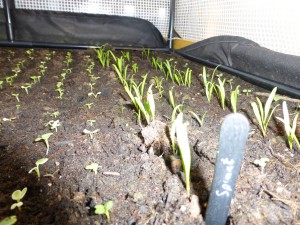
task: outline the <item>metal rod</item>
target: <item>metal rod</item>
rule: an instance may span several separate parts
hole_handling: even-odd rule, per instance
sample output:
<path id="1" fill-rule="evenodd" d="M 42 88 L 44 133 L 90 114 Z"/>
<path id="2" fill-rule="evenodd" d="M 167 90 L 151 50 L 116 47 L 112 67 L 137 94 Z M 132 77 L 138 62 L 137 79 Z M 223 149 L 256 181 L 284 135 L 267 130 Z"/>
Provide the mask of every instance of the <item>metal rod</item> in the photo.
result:
<path id="1" fill-rule="evenodd" d="M 206 60 L 199 58 L 194 57 L 187 54 L 176 51 L 174 52 L 186 58 L 191 60 L 214 68 L 218 66 L 220 70 L 237 76 L 244 80 L 245 80 L 256 85 L 270 90 L 274 88 L 275 87 L 277 87 L 279 93 L 285 94 L 291 96 L 291 97 L 300 98 L 300 89 L 295 87 L 292 87 L 276 81 L 272 80 L 253 74 L 241 71 L 227 66 L 221 65 L 219 66 L 219 64 Z"/>
<path id="2" fill-rule="evenodd" d="M 7 38 L 9 42 L 13 42 L 14 40 L 12 24 L 10 11 L 9 0 L 3 0 L 3 4 L 6 21 L 6 24 Z"/>
<path id="3" fill-rule="evenodd" d="M 170 10 L 169 27 L 169 32 L 168 36 L 169 44 L 168 42 L 169 48 L 169 49 L 173 49 L 173 41 L 174 25 L 175 9 L 175 0 L 170 0 Z"/>
<path id="4" fill-rule="evenodd" d="M 16 41 L 12 42 L 0 40 L 0 46 L 13 47 L 35 48 L 55 48 L 74 49 L 82 49 L 97 48 L 100 46 L 98 45 L 88 45 L 72 44 L 58 43 L 38 42 L 34 42 Z M 145 48 L 141 47 L 123 46 L 111 46 L 115 49 L 120 50 L 124 49 L 133 50 L 139 50 L 141 51 L 145 49 Z M 168 52 L 169 50 L 167 47 L 165 48 L 147 48 L 146 49 L 158 51 L 163 51 Z"/>

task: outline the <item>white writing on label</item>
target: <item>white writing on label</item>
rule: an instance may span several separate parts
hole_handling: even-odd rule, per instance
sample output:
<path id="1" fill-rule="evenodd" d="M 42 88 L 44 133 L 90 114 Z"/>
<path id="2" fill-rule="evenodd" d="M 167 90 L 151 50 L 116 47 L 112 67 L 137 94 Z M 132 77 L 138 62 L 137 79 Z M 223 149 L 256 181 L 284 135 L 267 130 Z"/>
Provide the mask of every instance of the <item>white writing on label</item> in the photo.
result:
<path id="1" fill-rule="evenodd" d="M 216 190 L 216 194 L 217 196 L 221 196 L 226 195 L 228 197 L 230 196 L 229 192 L 231 192 L 233 191 L 230 185 L 228 184 L 231 179 L 232 175 L 232 172 L 234 168 L 234 163 L 236 162 L 232 159 L 230 160 L 227 158 L 221 158 L 221 162 L 226 166 L 226 173 L 222 183 L 222 190 Z"/>

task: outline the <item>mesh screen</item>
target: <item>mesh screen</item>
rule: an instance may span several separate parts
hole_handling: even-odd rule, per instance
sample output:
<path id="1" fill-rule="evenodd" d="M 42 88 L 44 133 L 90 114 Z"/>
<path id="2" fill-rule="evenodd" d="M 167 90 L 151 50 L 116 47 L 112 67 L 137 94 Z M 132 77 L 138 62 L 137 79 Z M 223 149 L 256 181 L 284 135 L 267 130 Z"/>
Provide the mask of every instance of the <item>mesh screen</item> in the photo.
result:
<path id="1" fill-rule="evenodd" d="M 101 14 L 114 15 L 127 16 L 131 16 L 140 18 L 145 19 L 151 22 L 159 29 L 163 36 L 167 36 L 168 32 L 169 16 L 170 0 L 153 0 L 149 1 L 131 0 L 120 0 L 116 1 L 110 0 L 15 0 L 15 4 L 16 8 L 23 9 L 47 10 L 56 11 L 73 12 L 80 13 Z"/>
<path id="2" fill-rule="evenodd" d="M 299 9 L 297 0 L 250 0 L 246 1 L 236 0 L 176 0 L 175 27 L 176 31 L 185 39 L 195 41 L 199 41 L 213 36 L 222 35 L 232 35 L 244 37 L 256 42 L 262 46 L 279 52 L 296 55 L 300 56 L 300 15 L 298 12 Z"/>

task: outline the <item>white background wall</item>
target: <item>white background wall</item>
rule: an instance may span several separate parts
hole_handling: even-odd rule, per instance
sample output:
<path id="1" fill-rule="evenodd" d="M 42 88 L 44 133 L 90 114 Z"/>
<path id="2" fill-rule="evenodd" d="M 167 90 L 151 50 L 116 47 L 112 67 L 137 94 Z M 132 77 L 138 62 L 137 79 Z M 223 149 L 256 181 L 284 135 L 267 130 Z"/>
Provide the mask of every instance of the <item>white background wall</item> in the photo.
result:
<path id="1" fill-rule="evenodd" d="M 222 35 L 232 35 L 241 36 L 250 39 L 267 48 L 284 53 L 300 56 L 300 1 L 294 0 L 205 0 L 176 0 L 176 9 L 175 30 L 185 39 L 195 41 L 199 41 L 213 36 Z"/>

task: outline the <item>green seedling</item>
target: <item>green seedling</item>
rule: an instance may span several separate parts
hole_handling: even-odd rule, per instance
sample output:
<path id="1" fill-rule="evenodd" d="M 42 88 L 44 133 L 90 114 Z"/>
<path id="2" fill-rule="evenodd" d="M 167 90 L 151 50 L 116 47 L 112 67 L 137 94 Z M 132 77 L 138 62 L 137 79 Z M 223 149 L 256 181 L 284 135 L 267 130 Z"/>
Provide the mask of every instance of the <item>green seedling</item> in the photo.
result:
<path id="1" fill-rule="evenodd" d="M 7 217 L 4 219 L 0 221 L 0 225 L 12 225 L 16 223 L 17 222 L 17 218 L 14 214 L 13 216 Z"/>
<path id="2" fill-rule="evenodd" d="M 109 222 L 110 220 L 110 216 L 109 211 L 113 206 L 113 201 L 109 201 L 107 202 L 103 205 L 99 205 L 99 204 L 95 206 L 95 214 L 99 215 L 104 214 L 105 214 Z"/>
<path id="3" fill-rule="evenodd" d="M 61 78 L 61 82 L 59 83 L 62 83 L 66 78 L 67 73 L 65 72 L 63 72 L 59 75 L 63 78 Z"/>
<path id="4" fill-rule="evenodd" d="M 0 89 L 4 88 L 3 87 L 3 85 L 4 81 L 0 81 Z"/>
<path id="5" fill-rule="evenodd" d="M 172 113 L 171 122 L 170 137 L 171 145 L 173 152 L 174 155 L 177 155 L 176 146 L 175 147 L 176 135 L 175 137 L 176 133 L 176 117 L 177 113 L 180 113 L 181 111 L 181 109 L 180 109 L 183 105 L 181 104 L 176 106 L 175 106 Z"/>
<path id="6" fill-rule="evenodd" d="M 300 144 L 298 139 L 296 135 L 296 130 L 298 115 L 299 115 L 297 112 L 293 120 L 292 126 L 291 127 L 290 121 L 289 114 L 287 106 L 286 101 L 283 101 L 282 105 L 283 117 L 284 118 L 275 117 L 279 120 L 284 124 L 285 132 L 287 136 L 287 140 L 290 148 L 292 151 L 294 141 L 299 149 L 300 149 Z"/>
<path id="7" fill-rule="evenodd" d="M 91 108 L 94 103 L 86 103 L 85 105 L 88 109 L 92 109 Z"/>
<path id="8" fill-rule="evenodd" d="M 63 93 L 64 95 L 64 90 L 61 88 L 57 88 L 56 90 L 59 94 L 60 95 L 56 98 L 62 99 Z"/>
<path id="9" fill-rule="evenodd" d="M 51 131 L 52 130 L 55 129 L 56 133 L 57 131 L 57 127 L 61 125 L 62 124 L 58 121 L 60 120 L 51 120 L 47 123 L 45 123 L 45 126 L 50 126 Z"/>
<path id="10" fill-rule="evenodd" d="M 59 115 L 60 115 L 59 111 L 56 111 L 50 114 L 50 116 L 54 118 L 55 118 Z"/>
<path id="11" fill-rule="evenodd" d="M 187 68 L 185 73 L 184 76 L 184 81 L 183 85 L 189 87 L 191 86 L 191 82 L 192 70 L 188 68 Z"/>
<path id="12" fill-rule="evenodd" d="M 87 130 L 89 129 L 84 129 L 83 132 L 83 134 L 88 134 L 92 140 L 93 138 L 93 134 L 94 134 L 100 131 L 100 129 L 97 129 L 93 131 Z"/>
<path id="13" fill-rule="evenodd" d="M 132 69 L 134 73 L 137 73 L 138 71 L 138 67 L 137 63 L 133 63 L 132 65 Z"/>
<path id="14" fill-rule="evenodd" d="M 192 111 L 189 111 L 197 121 L 201 127 L 202 126 L 203 126 L 205 116 L 206 116 L 207 111 L 205 111 L 201 118 L 200 120 L 200 118 L 197 114 Z"/>
<path id="15" fill-rule="evenodd" d="M 256 166 L 261 167 L 261 172 L 264 173 L 264 169 L 267 163 L 267 162 L 271 161 L 267 158 L 260 158 L 262 159 L 257 159 L 253 162 Z"/>
<path id="16" fill-rule="evenodd" d="M 231 91 L 232 89 L 232 85 L 233 79 L 231 78 L 232 79 L 228 79 L 227 78 L 226 83 L 229 83 Z"/>
<path id="17" fill-rule="evenodd" d="M 39 165 L 41 165 L 45 164 L 48 160 L 48 158 L 42 158 L 40 159 L 35 162 L 36 166 L 31 169 L 30 169 L 28 173 L 32 173 L 33 171 L 36 172 L 38 179 L 39 181 L 41 176 L 40 175 Z"/>
<path id="18" fill-rule="evenodd" d="M 235 114 L 237 111 L 237 105 L 239 92 L 239 88 L 240 86 L 238 85 L 235 90 L 231 92 L 231 99 L 230 97 L 232 110 Z"/>
<path id="19" fill-rule="evenodd" d="M 14 80 L 15 76 L 7 76 L 9 77 L 5 77 L 6 83 L 10 85 L 12 85 L 13 82 L 13 78 Z"/>
<path id="20" fill-rule="evenodd" d="M 113 66 L 122 84 L 124 85 L 125 82 L 127 82 L 127 70 L 129 65 L 124 65 L 124 58 L 122 57 L 118 58 L 116 58 L 116 62 L 117 63 L 113 64 Z"/>
<path id="21" fill-rule="evenodd" d="M 54 178 L 54 174 L 58 172 L 60 170 L 58 169 L 51 174 L 46 174 L 42 176 L 44 177 L 50 177 Z"/>
<path id="22" fill-rule="evenodd" d="M 216 92 L 216 93 L 219 99 L 223 110 L 225 110 L 225 106 L 226 94 L 224 85 L 226 81 L 226 79 L 225 79 L 222 81 L 219 77 L 218 79 L 218 83 L 220 83 L 215 85 L 216 89 L 215 88 Z"/>
<path id="23" fill-rule="evenodd" d="M 88 123 L 91 125 L 89 126 L 93 126 L 93 124 L 97 121 L 95 120 L 87 120 L 87 124 Z"/>
<path id="24" fill-rule="evenodd" d="M 99 167 L 98 163 L 91 163 L 91 164 L 86 166 L 85 168 L 86 170 L 90 170 L 96 174 L 97 174 L 98 167 Z"/>
<path id="25" fill-rule="evenodd" d="M 109 58 L 110 54 L 114 59 L 116 62 L 116 57 L 113 53 L 113 52 L 109 50 L 110 51 L 105 51 L 105 46 L 107 45 L 104 45 L 102 46 L 97 49 L 95 49 L 95 51 L 97 55 L 97 57 L 99 61 L 103 68 L 108 67 L 109 67 L 110 63 L 110 56 Z"/>
<path id="26" fill-rule="evenodd" d="M 180 154 L 183 165 L 183 167 L 185 178 L 186 187 L 187 195 L 190 196 L 190 178 L 191 158 L 191 152 L 190 150 L 188 137 L 187 130 L 188 123 L 183 123 L 183 112 L 179 113 L 176 119 L 175 125 L 177 142 L 179 149 Z"/>
<path id="27" fill-rule="evenodd" d="M 25 83 L 25 85 L 22 85 L 21 88 L 25 90 L 26 94 L 28 94 L 28 89 L 31 88 L 32 84 L 30 83 Z"/>
<path id="28" fill-rule="evenodd" d="M 40 80 L 41 76 L 31 76 L 30 78 L 32 79 L 34 84 L 38 83 L 36 82 L 40 82 Z"/>
<path id="29" fill-rule="evenodd" d="M 252 91 L 251 89 L 250 89 L 243 89 L 242 92 L 246 94 L 247 97 Z"/>
<path id="30" fill-rule="evenodd" d="M 16 109 L 18 110 L 20 108 L 20 104 L 16 104 Z"/>
<path id="31" fill-rule="evenodd" d="M 150 49 L 143 49 L 142 54 L 143 58 L 144 56 L 148 59 L 149 59 L 150 53 Z"/>
<path id="32" fill-rule="evenodd" d="M 12 93 L 11 95 L 15 97 L 18 102 L 20 102 L 19 98 L 19 94 L 17 93 Z"/>
<path id="33" fill-rule="evenodd" d="M 92 97 L 97 98 L 97 96 L 101 94 L 101 92 L 99 92 L 95 93 L 91 91 L 91 92 L 88 93 L 88 96 L 94 96 Z"/>
<path id="34" fill-rule="evenodd" d="M 129 62 L 130 62 L 130 54 L 127 50 L 126 52 L 121 51 L 122 56 Z"/>
<path id="35" fill-rule="evenodd" d="M 56 83 L 56 87 L 57 89 L 61 89 L 63 85 L 63 83 L 64 82 L 60 81 Z"/>
<path id="36" fill-rule="evenodd" d="M 207 97 L 209 103 L 211 100 L 212 95 L 214 88 L 215 90 L 215 83 L 213 79 L 216 71 L 218 67 L 215 68 L 211 77 L 210 81 L 207 81 L 208 75 L 206 72 L 206 67 L 203 67 L 202 77 L 204 86 L 205 88 L 205 93 Z"/>
<path id="37" fill-rule="evenodd" d="M 278 106 L 277 104 L 270 112 L 272 102 L 276 93 L 277 87 L 275 87 L 270 94 L 266 102 L 264 108 L 259 98 L 256 97 L 257 102 L 252 102 L 251 105 L 253 109 L 255 116 L 258 122 L 261 129 L 262 133 L 264 137 L 266 136 L 268 124 L 275 110 Z"/>
<path id="38" fill-rule="evenodd" d="M 13 192 L 11 197 L 12 197 L 13 200 L 17 201 L 17 203 L 12 204 L 11 209 L 12 210 L 16 208 L 17 206 L 18 208 L 18 210 L 21 211 L 21 207 L 23 204 L 23 202 L 21 201 L 25 195 L 27 191 L 27 187 L 26 187 L 21 191 L 22 190 L 17 190 Z"/>
<path id="39" fill-rule="evenodd" d="M 169 100 L 173 109 L 175 109 L 175 101 L 173 95 L 173 91 L 174 85 L 169 91 Z"/>
<path id="40" fill-rule="evenodd" d="M 34 49 L 30 49 L 26 51 L 26 53 L 31 60 L 35 59 L 34 58 L 32 55 L 34 51 Z"/>
<path id="41" fill-rule="evenodd" d="M 52 133 L 47 133 L 45 134 L 44 134 L 39 137 L 35 139 L 35 142 L 44 141 L 44 144 L 45 142 L 47 148 L 46 155 L 48 155 L 49 147 L 49 138 L 54 134 Z"/>
<path id="42" fill-rule="evenodd" d="M 94 87 L 96 83 L 92 82 L 91 81 L 88 85 L 90 86 L 91 93 L 93 91 L 93 87 Z"/>
<path id="43" fill-rule="evenodd" d="M 162 83 L 164 79 L 163 77 L 160 81 L 159 79 L 156 75 L 154 78 L 156 87 L 159 92 L 160 97 L 164 96 L 163 95 L 163 91 L 164 92 Z"/>

